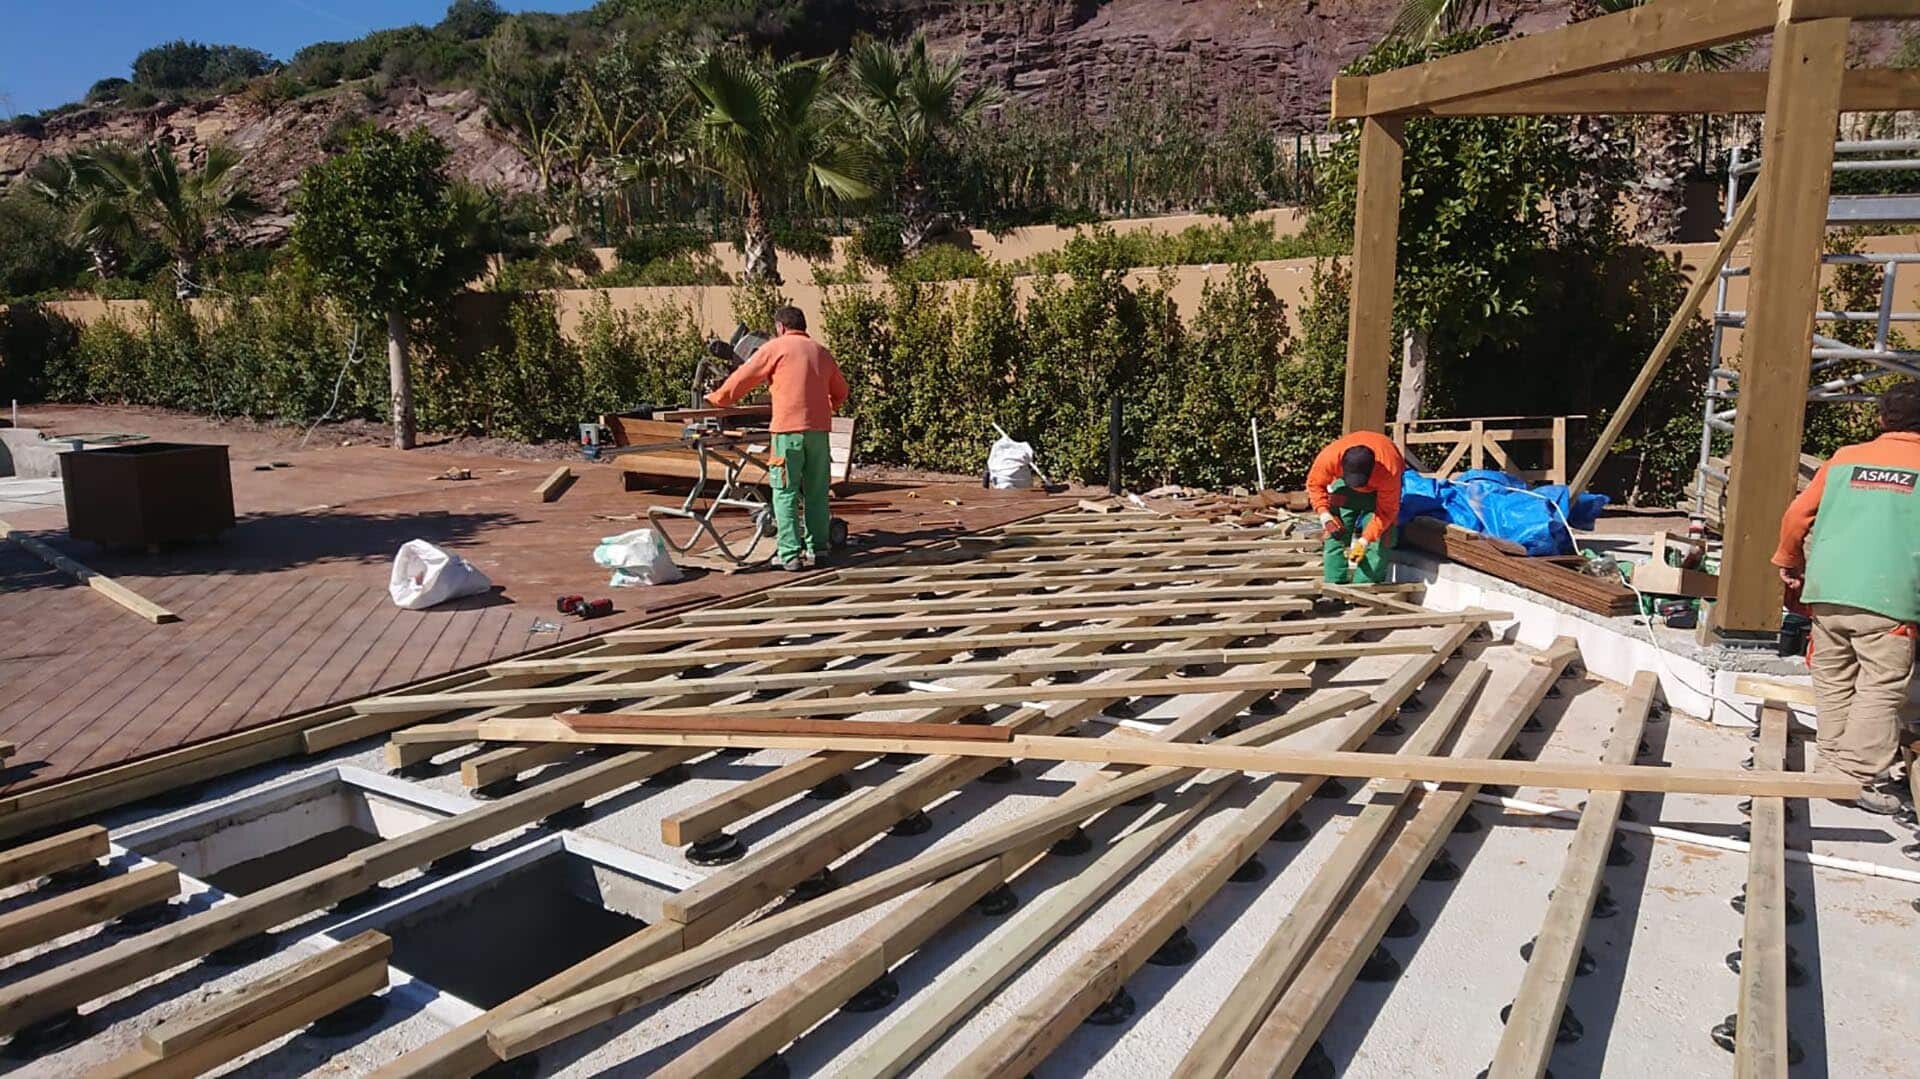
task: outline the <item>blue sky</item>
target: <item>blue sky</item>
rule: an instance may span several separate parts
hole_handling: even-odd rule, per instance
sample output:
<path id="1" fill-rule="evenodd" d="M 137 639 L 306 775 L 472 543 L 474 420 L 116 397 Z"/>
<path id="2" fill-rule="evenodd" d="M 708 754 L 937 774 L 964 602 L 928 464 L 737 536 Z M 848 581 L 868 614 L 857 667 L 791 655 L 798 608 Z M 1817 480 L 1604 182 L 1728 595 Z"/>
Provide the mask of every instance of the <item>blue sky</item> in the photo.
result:
<path id="1" fill-rule="evenodd" d="M 0 117 L 41 110 L 81 98 L 96 79 L 128 75 L 132 58 L 148 46 L 179 38 L 252 47 L 284 60 L 302 46 L 316 41 L 350 39 L 374 29 L 439 21 L 448 0 L 0 0 Z M 571 11 L 589 7 L 592 0 L 501 0 L 507 10 Z"/>

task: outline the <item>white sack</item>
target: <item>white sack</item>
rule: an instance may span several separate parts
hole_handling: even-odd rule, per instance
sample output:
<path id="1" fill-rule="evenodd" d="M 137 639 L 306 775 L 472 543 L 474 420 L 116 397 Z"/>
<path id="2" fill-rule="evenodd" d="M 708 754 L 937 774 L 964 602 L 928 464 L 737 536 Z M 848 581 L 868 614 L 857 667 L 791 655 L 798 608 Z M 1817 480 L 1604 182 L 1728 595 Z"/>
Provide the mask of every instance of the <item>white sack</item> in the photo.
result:
<path id="1" fill-rule="evenodd" d="M 987 471 L 991 487 L 998 489 L 1029 488 L 1033 485 L 1033 471 L 1034 451 L 1030 444 L 1013 440 L 1003 436 L 995 441 L 989 452 Z"/>
<path id="2" fill-rule="evenodd" d="M 602 539 L 593 551 L 593 558 L 596 563 L 613 569 L 610 587 L 666 584 L 681 580 L 682 573 L 673 562 L 663 539 L 651 529 L 637 529 Z"/>
<path id="3" fill-rule="evenodd" d="M 402 609 L 421 610 L 452 600 L 489 591 L 493 585 L 486 575 L 466 559 L 441 549 L 426 541 L 415 539 L 403 545 L 396 556 L 390 576 L 390 595 L 394 603 Z"/>

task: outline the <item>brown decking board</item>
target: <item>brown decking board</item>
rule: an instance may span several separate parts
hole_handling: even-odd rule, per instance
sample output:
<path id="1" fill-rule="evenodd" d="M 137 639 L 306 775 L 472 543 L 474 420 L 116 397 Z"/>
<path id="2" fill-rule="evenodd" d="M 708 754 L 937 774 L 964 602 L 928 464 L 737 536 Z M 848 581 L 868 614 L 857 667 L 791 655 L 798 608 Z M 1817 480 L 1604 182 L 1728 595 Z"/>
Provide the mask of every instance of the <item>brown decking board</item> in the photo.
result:
<path id="1" fill-rule="evenodd" d="M 371 693 L 497 661 L 791 579 L 774 573 L 696 573 L 675 586 L 613 590 L 589 555 L 597 539 L 643 523 L 608 519 L 679 501 L 678 490 L 625 492 L 616 466 L 574 463 L 578 478 L 564 498 L 543 505 L 526 497 L 528 486 L 552 470 L 554 463 L 445 453 L 407 454 L 367 445 L 296 450 L 186 419 L 104 409 L 46 409 L 54 428 L 139 431 L 181 441 L 229 442 L 239 523 L 221 541 L 148 553 L 105 550 L 67 538 L 58 508 L 17 515 L 9 521 L 181 615 L 182 622 L 161 627 L 142 623 L 14 547 L 0 543 L 0 737 L 20 746 L 0 778 L 0 793 L 13 794 Z M 972 484 L 868 484 L 858 481 L 839 512 L 875 554 L 1016 520 L 1071 501 L 1030 492 L 987 492 Z M 495 594 L 424 612 L 399 611 L 385 595 L 389 565 L 398 545 L 418 536 L 473 560 L 496 584 Z M 616 614 L 586 622 L 553 612 L 553 596 L 573 593 L 614 599 Z M 450 466 L 469 468 L 476 479 L 452 484 L 430 478 Z M 292 468 L 254 471 L 255 462 L 291 460 Z M 536 620 L 559 623 L 559 633 L 531 633 Z"/>

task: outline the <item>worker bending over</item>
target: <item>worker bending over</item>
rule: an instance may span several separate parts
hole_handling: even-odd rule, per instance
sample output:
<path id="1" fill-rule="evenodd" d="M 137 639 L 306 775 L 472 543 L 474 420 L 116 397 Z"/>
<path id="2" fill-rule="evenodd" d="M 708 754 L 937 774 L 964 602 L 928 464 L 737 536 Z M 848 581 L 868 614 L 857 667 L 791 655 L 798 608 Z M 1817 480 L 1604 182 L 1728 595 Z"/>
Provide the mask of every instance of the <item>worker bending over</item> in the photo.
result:
<path id="1" fill-rule="evenodd" d="M 813 565 L 825 564 L 830 558 L 830 516 L 828 496 L 831 474 L 829 435 L 833 414 L 848 400 L 849 388 L 831 352 L 807 335 L 805 314 L 793 306 L 783 306 L 774 312 L 775 338 L 762 345 L 706 399 L 717 408 L 731 406 L 761 385 L 770 383 L 772 402 L 771 424 L 772 444 L 768 463 L 777 531 L 776 565 L 795 572 L 808 565 L 802 556 L 810 552 Z"/>
<path id="2" fill-rule="evenodd" d="M 1310 502 L 1321 518 L 1324 538 L 1324 581 L 1336 584 L 1380 584 L 1387 579 L 1386 549 L 1395 542 L 1405 459 L 1396 444 L 1384 434 L 1360 430 L 1336 440 L 1320 451 L 1309 471 L 1306 484 Z"/>
<path id="3" fill-rule="evenodd" d="M 1900 799 L 1874 785 L 1895 762 L 1900 714 L 1906 708 L 1915 652 L 1915 624 L 1920 621 L 1920 400 L 1920 383 L 1902 382 L 1880 398 L 1881 435 L 1873 441 L 1840 448 L 1792 502 L 1782 522 L 1779 545 L 1772 560 L 1789 588 L 1799 588 L 1813 619 L 1810 663 L 1816 698 L 1820 771 L 1841 774 L 1864 785 L 1857 807 L 1887 816 L 1900 812 Z"/>

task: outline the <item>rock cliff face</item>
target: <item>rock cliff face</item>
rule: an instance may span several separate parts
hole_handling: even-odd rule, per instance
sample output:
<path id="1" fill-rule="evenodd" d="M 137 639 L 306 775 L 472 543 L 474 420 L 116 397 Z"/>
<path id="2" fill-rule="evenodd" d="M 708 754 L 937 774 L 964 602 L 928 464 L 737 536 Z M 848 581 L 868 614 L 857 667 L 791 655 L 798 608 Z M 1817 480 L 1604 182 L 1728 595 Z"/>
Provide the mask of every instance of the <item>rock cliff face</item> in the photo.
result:
<path id="1" fill-rule="evenodd" d="M 325 157 L 343 129 L 364 117 L 397 130 L 426 125 L 450 147 L 454 174 L 509 190 L 532 190 L 535 175 L 520 154 L 486 126 L 484 108 L 471 90 L 440 92 L 413 86 L 398 86 L 377 101 L 350 87 L 268 109 L 244 94 L 138 110 L 85 110 L 52 118 L 38 137 L 17 133 L 0 136 L 0 185 L 18 176 L 40 158 L 101 141 L 143 142 L 156 138 L 173 146 L 188 161 L 196 160 L 210 144 L 223 143 L 241 151 L 248 185 L 274 212 L 253 222 L 249 231 L 264 238 L 285 232 L 285 203 L 304 167 Z"/>
<path id="2" fill-rule="evenodd" d="M 1199 115 L 1216 123 L 1223 109 L 1254 97 L 1262 101 L 1281 132 L 1323 130 L 1329 89 L 1336 71 L 1388 33 L 1400 6 L 1399 0 L 1104 0 L 900 0 L 889 7 L 868 12 L 874 28 L 888 34 L 923 29 L 936 49 L 961 52 L 976 75 L 1019 99 L 1075 102 L 1097 114 L 1130 92 L 1169 88 L 1201 95 Z M 1565 0 L 1540 2 L 1496 4 L 1496 11 L 1529 32 L 1565 22 Z"/>

